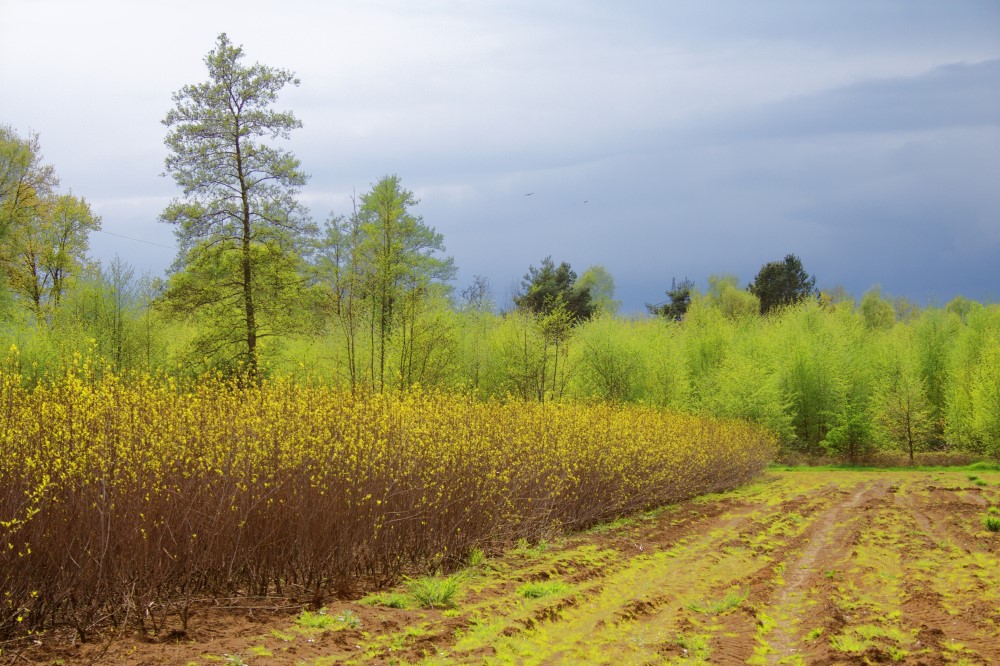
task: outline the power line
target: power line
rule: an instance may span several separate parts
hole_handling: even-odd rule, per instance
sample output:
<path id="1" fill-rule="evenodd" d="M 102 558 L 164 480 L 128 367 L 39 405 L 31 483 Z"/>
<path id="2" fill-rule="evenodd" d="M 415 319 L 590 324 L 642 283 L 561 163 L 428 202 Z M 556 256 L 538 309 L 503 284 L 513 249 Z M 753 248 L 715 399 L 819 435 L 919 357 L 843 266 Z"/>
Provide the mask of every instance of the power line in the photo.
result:
<path id="1" fill-rule="evenodd" d="M 168 249 L 175 250 L 176 246 L 169 246 L 146 240 L 136 238 L 102 230 L 95 230 L 101 233 L 134 241 Z"/>

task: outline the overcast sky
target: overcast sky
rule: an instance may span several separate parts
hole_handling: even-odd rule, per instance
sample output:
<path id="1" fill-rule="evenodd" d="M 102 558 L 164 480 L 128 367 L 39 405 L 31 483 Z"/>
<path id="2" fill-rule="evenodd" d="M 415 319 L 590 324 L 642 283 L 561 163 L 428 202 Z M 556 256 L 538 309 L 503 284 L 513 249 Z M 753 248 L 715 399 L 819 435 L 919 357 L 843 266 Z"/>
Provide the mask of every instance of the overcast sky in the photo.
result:
<path id="1" fill-rule="evenodd" d="M 478 273 L 488 277 L 500 302 L 528 268 L 548 255 L 582 270 L 601 263 L 614 275 L 626 312 L 660 300 L 672 277 L 689 278 L 705 289 L 709 274 L 735 273 L 745 285 L 763 263 L 796 253 L 822 289 L 841 285 L 857 296 L 876 284 L 886 293 L 941 305 L 957 295 L 1000 301 L 1000 3 L 995 0 L 723 1 L 351 1 L 307 2 L 0 0 L 0 124 L 39 132 L 45 159 L 56 167 L 63 189 L 85 197 L 103 219 L 104 232 L 91 238 L 92 254 L 106 263 L 117 254 L 141 271 L 161 275 L 174 259 L 172 228 L 156 219 L 178 188 L 163 173 L 165 117 L 176 89 L 208 79 L 203 60 L 221 31 L 246 50 L 246 61 L 294 70 L 302 84 L 283 93 L 279 106 L 293 111 L 305 125 L 286 143 L 312 176 L 301 197 L 317 221 L 349 210 L 349 196 L 395 172 L 421 201 L 415 212 L 441 233 L 459 268 L 458 289 Z"/>

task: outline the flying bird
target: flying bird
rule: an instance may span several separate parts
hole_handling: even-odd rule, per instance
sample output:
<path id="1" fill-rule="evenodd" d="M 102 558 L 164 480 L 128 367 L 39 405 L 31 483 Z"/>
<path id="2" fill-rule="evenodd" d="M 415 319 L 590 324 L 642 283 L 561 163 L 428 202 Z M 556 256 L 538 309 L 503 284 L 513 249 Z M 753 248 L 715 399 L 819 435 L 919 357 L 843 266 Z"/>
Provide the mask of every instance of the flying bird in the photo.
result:
<path id="1" fill-rule="evenodd" d="M 530 192 L 523 195 L 526 197 L 531 196 L 535 193 L 534 192 Z"/>
<path id="2" fill-rule="evenodd" d="M 583 203 L 586 205 L 587 204 L 589 204 L 589 200 L 585 200 Z"/>

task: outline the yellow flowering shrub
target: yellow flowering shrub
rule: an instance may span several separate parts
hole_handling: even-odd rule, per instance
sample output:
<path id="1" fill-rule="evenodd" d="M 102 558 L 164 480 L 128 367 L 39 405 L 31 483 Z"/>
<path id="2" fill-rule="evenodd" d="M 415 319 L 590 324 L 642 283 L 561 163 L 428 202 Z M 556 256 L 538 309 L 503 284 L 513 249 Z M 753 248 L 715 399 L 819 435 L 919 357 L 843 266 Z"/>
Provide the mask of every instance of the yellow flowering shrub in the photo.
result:
<path id="1" fill-rule="evenodd" d="M 724 422 L 633 406 L 483 402 L 461 395 L 416 390 L 403 394 L 365 395 L 276 377 L 252 386 L 214 376 L 181 387 L 168 377 L 119 376 L 80 363 L 64 375 L 30 389 L 10 369 L 0 374 L 0 625 L 0 638 L 19 635 L 58 620 L 75 626 L 82 640 L 98 622 L 127 620 L 155 630 L 169 614 L 185 623 L 191 598 L 346 591 L 395 579 L 405 571 L 454 566 L 473 548 L 498 549 L 521 538 L 536 539 L 701 493 L 732 488 L 757 476 L 775 452 L 775 440 L 766 431 L 740 422 Z"/>

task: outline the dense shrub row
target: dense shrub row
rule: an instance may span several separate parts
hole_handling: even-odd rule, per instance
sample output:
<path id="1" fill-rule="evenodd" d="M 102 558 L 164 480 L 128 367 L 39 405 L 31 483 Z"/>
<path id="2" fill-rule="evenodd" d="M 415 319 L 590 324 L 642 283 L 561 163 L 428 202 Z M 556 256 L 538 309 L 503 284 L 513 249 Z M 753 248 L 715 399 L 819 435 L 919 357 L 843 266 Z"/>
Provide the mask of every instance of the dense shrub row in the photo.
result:
<path id="1" fill-rule="evenodd" d="M 414 325 L 386 343 L 385 388 L 396 392 L 412 385 L 462 391 L 484 399 L 516 396 L 524 400 L 596 400 L 653 405 L 683 412 L 749 420 L 765 425 L 778 435 L 784 452 L 859 461 L 884 452 L 954 451 L 1000 458 L 1000 304 L 984 305 L 957 298 L 946 306 L 920 309 L 901 300 L 891 301 L 873 289 L 856 304 L 843 294 L 828 295 L 762 317 L 753 299 L 731 279 L 715 279 L 708 293 L 696 295 L 682 321 L 601 316 L 568 328 L 559 317 L 537 317 L 518 311 L 498 315 L 488 307 L 457 307 L 446 299 L 436 299 L 418 312 Z M 18 371 L 28 385 L 61 373 L 76 352 L 107 359 L 120 372 L 163 372 L 181 378 L 232 368 L 194 345 L 206 322 L 169 320 L 150 307 L 116 311 L 110 296 L 86 282 L 69 294 L 49 326 L 16 321 L 0 332 L 0 344 L 19 347 Z M 349 330 L 337 322 L 312 328 L 310 333 L 262 340 L 260 365 L 267 374 L 286 374 L 347 387 L 383 388 L 375 378 L 368 320 L 358 320 Z"/>
<path id="2" fill-rule="evenodd" d="M 149 631 L 186 620 L 192 600 L 243 595 L 323 595 L 391 581 L 407 570 L 449 568 L 474 548 L 492 550 L 520 538 L 535 539 L 700 493 L 735 487 L 758 474 L 775 453 L 774 437 L 762 428 L 632 406 L 544 404 L 515 401 L 479 401 L 458 395 L 416 390 L 403 394 L 372 395 L 274 378 L 253 387 L 214 377 L 181 387 L 173 379 L 136 376 L 126 380 L 109 372 L 96 375 L 85 365 L 28 389 L 15 373 L 0 374 L 0 590 L 0 638 L 67 622 L 84 638 L 100 623 L 137 623 Z"/>

